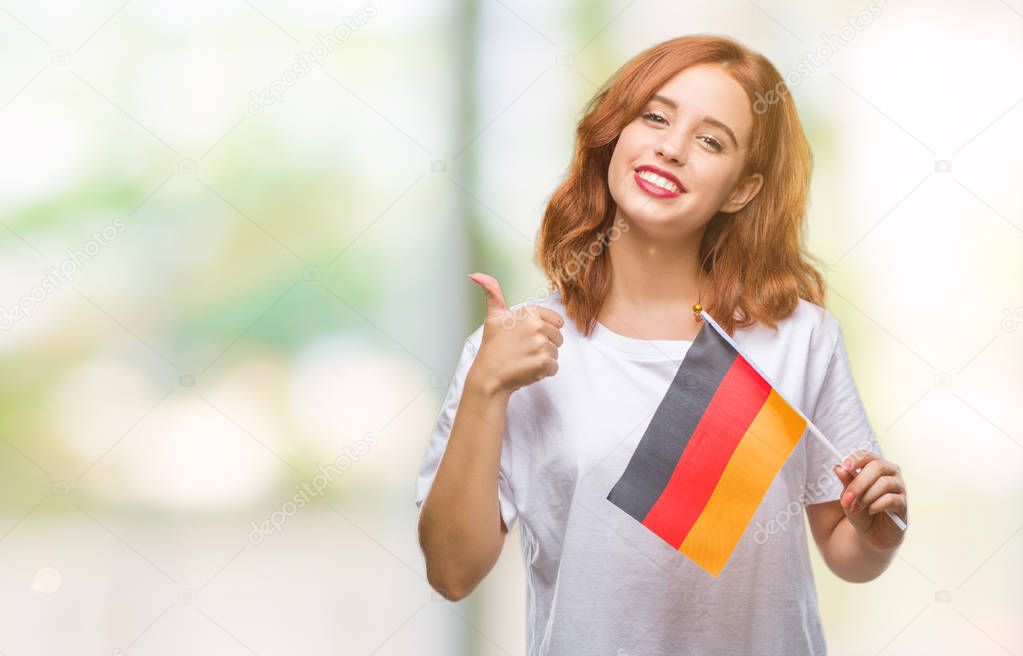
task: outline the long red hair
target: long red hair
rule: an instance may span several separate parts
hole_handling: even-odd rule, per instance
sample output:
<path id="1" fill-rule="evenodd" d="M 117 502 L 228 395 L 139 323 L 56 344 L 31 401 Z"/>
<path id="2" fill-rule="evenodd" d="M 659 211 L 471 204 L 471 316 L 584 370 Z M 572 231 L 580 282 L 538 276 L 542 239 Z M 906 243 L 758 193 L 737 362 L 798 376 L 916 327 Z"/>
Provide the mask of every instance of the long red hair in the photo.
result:
<path id="1" fill-rule="evenodd" d="M 578 127 L 574 157 L 566 178 L 548 202 L 538 236 L 536 260 L 554 287 L 560 291 L 567 313 L 583 334 L 590 335 L 610 287 L 611 269 L 605 246 L 609 234 L 620 228 L 612 225 L 617 209 L 608 187 L 607 171 L 619 134 L 661 86 L 683 69 L 696 64 L 718 64 L 745 89 L 753 109 L 752 143 L 743 176 L 759 171 L 765 178 L 760 192 L 741 210 L 732 214 L 717 213 L 708 223 L 700 247 L 700 263 L 713 289 L 711 303 L 703 308 L 728 332 L 760 322 L 775 329 L 776 322 L 794 311 L 800 297 L 822 306 L 826 289 L 823 274 L 807 260 L 819 259 L 805 252 L 802 241 L 813 156 L 785 81 L 768 59 L 731 39 L 715 35 L 691 35 L 665 41 L 638 54 L 619 69 L 589 101 Z"/>

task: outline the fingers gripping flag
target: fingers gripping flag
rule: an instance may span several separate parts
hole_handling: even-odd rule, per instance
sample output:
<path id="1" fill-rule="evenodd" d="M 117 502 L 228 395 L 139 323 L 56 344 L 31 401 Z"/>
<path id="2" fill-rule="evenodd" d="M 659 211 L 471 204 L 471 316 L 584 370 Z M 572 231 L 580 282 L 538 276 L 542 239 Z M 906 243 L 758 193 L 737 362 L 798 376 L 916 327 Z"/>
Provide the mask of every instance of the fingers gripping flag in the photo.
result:
<path id="1" fill-rule="evenodd" d="M 745 357 L 729 335 L 704 310 L 702 326 L 619 480 L 606 498 L 715 577 L 720 573 L 767 491 L 809 424 L 805 417 L 776 391 L 767 378 Z"/>

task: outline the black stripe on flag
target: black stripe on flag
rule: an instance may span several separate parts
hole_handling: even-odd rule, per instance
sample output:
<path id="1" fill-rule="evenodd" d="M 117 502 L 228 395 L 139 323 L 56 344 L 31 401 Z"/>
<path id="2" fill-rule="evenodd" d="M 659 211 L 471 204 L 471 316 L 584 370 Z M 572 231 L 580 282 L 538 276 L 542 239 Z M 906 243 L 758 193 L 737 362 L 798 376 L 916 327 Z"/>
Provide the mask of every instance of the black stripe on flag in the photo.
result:
<path id="1" fill-rule="evenodd" d="M 681 364 L 638 444 L 622 476 L 606 498 L 641 523 L 665 488 L 691 436 L 720 384 L 738 355 L 734 348 L 711 326 L 705 323 L 685 355 Z"/>

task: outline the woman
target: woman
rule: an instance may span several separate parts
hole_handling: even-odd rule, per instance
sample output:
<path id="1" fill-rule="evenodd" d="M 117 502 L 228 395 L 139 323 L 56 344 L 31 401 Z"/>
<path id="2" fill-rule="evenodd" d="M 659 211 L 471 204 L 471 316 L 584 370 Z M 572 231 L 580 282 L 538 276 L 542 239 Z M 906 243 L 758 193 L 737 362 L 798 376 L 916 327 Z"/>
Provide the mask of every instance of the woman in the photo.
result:
<path id="1" fill-rule="evenodd" d="M 883 511 L 907 518 L 906 491 L 898 466 L 883 458 L 853 381 L 839 324 L 823 307 L 824 280 L 801 249 L 812 155 L 780 73 L 767 59 L 724 37 L 697 35 L 670 40 L 641 53 L 619 70 L 591 102 L 579 127 L 574 161 L 564 184 L 551 196 L 540 230 L 537 257 L 556 291 L 508 309 L 496 280 L 482 273 L 470 276 L 487 294 L 487 319 L 467 340 L 425 456 L 417 485 L 420 539 L 430 584 L 452 601 L 467 596 L 494 565 L 508 530 L 518 518 L 527 579 L 527 641 L 530 654 L 822 654 L 826 652 L 802 519 L 803 508 L 823 558 L 835 575 L 852 582 L 871 581 L 888 567 L 905 535 Z M 802 439 L 784 463 L 719 577 L 711 576 L 607 500 L 700 327 L 700 307 L 713 316 L 778 387 L 847 457 L 840 466 L 812 436 Z"/>

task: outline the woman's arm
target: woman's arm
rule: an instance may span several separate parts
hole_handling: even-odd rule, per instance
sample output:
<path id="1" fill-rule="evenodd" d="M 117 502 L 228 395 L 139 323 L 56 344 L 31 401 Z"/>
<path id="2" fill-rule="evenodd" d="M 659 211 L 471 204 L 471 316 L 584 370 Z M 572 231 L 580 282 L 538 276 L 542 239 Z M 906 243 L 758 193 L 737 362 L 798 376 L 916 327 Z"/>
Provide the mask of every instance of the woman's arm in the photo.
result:
<path id="1" fill-rule="evenodd" d="M 426 560 L 427 578 L 431 585 L 449 600 L 458 600 L 468 595 L 493 567 L 500 553 L 507 530 L 501 517 L 498 487 L 501 455 L 509 398 L 514 391 L 556 374 L 558 350 L 564 340 L 560 330 L 565 320 L 551 309 L 538 306 L 524 306 L 514 313 L 506 305 L 498 282 L 489 275 L 477 273 L 470 277 L 486 291 L 487 311 L 479 351 L 467 375 L 449 437 L 431 487 L 421 507 L 419 526 L 420 544 Z"/>
<path id="2" fill-rule="evenodd" d="M 431 585 L 447 599 L 456 601 L 468 595 L 492 568 L 499 556 L 507 529 L 501 519 L 497 491 L 503 431 L 510 393 L 497 390 L 470 370 L 452 427 L 450 437 L 431 488 L 422 505 L 419 523 L 419 539 L 426 561 L 427 578 Z"/>
<path id="3" fill-rule="evenodd" d="M 839 501 L 831 501 L 823 503 L 809 505 L 806 509 L 812 533 L 824 560 L 835 574 L 846 581 L 855 583 L 872 581 L 887 569 L 894 557 L 896 549 L 880 550 L 873 547 L 858 533 L 845 517 L 845 513 Z"/>
<path id="4" fill-rule="evenodd" d="M 844 483 L 841 500 L 809 505 L 806 509 L 812 533 L 825 562 L 836 575 L 849 582 L 866 582 L 876 578 L 888 568 L 904 538 L 904 532 L 883 512 L 887 509 L 908 521 L 906 491 L 898 466 L 871 453 L 858 451 L 844 461 L 842 466 L 835 466 L 836 476 Z M 850 473 L 859 468 L 863 468 L 855 477 Z"/>

